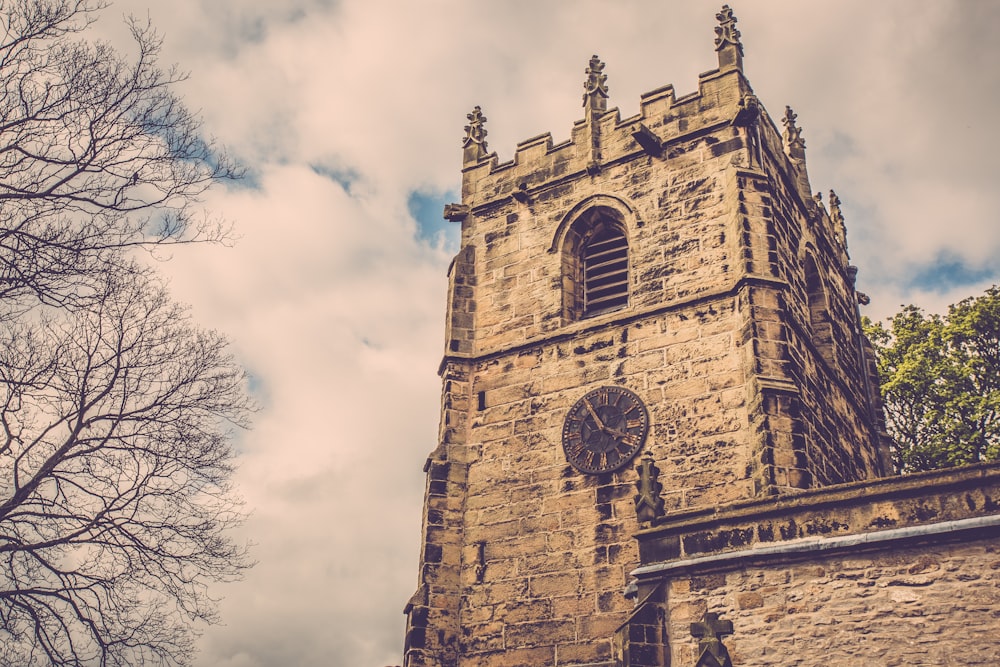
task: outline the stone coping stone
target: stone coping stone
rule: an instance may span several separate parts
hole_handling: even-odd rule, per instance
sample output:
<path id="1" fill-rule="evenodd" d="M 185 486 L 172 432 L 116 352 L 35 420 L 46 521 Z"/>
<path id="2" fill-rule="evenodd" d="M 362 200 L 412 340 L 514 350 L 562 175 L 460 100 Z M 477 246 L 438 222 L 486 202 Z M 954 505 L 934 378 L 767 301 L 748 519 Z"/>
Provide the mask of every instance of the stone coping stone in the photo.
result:
<path id="1" fill-rule="evenodd" d="M 765 498 L 668 513 L 637 533 L 641 565 L 689 559 L 730 552 L 736 552 L 812 538 L 832 538 L 1000 515 L 1000 461 L 831 486 Z"/>

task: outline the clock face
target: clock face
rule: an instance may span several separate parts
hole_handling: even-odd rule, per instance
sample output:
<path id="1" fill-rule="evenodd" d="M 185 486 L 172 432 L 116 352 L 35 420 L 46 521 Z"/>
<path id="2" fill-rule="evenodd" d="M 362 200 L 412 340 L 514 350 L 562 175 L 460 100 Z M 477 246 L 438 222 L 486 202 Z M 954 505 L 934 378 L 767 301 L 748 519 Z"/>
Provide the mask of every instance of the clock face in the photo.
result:
<path id="1" fill-rule="evenodd" d="M 591 391 L 573 405 L 565 419 L 562 438 L 563 446 L 567 459 L 574 468 L 585 473 L 602 473 L 615 471 L 625 466 L 643 445 L 648 431 L 648 413 L 640 399 L 630 390 L 615 386 L 608 386 Z"/>

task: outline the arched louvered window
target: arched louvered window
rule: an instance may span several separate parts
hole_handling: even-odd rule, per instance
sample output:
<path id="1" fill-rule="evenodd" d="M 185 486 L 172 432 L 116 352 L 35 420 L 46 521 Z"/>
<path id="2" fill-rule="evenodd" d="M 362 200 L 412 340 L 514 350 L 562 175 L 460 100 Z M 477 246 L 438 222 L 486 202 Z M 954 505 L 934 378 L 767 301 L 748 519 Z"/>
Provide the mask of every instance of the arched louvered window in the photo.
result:
<path id="1" fill-rule="evenodd" d="M 568 221 L 568 227 L 561 242 L 562 294 L 562 314 L 564 324 L 629 307 L 630 301 L 630 256 L 628 235 L 630 214 L 619 201 L 608 197 L 601 197 L 601 203 L 583 208 Z"/>
<path id="2" fill-rule="evenodd" d="M 807 294 L 807 302 L 809 321 L 809 330 L 814 344 L 823 358 L 830 362 L 834 362 L 834 343 L 833 328 L 828 307 L 826 291 L 815 261 L 811 255 L 807 254 L 804 261 L 804 269 Z"/>
<path id="3" fill-rule="evenodd" d="M 588 317 L 627 306 L 629 294 L 629 269 L 628 242 L 622 230 L 614 225 L 602 224 L 585 240 L 581 255 L 582 262 L 582 276 L 583 316 Z"/>

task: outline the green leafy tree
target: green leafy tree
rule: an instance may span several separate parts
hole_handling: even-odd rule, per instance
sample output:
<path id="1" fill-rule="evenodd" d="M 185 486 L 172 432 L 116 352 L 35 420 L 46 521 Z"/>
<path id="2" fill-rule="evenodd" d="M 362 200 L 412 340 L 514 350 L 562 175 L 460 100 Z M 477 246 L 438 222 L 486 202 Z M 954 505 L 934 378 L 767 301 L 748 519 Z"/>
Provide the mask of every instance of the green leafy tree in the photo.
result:
<path id="1" fill-rule="evenodd" d="M 925 313 L 915 305 L 906 306 L 884 324 L 866 320 L 865 329 L 875 348 L 887 429 L 893 440 L 893 463 L 900 472 L 920 471 L 997 459 L 1000 455 L 1000 288 L 994 286 L 978 297 L 971 297 L 951 306 L 946 316 Z"/>

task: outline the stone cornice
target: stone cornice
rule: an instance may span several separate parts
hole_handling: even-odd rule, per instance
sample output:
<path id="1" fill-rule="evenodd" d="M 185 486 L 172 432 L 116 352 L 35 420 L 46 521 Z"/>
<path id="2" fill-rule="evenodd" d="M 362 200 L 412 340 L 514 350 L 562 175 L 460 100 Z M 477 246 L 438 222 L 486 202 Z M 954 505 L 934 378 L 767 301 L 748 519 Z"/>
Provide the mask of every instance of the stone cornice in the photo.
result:
<path id="1" fill-rule="evenodd" d="M 560 328 L 557 332 L 540 335 L 517 344 L 503 347 L 479 354 L 446 354 L 439 365 L 439 376 L 449 363 L 477 363 L 497 359 L 544 345 L 556 344 L 628 325 L 637 321 L 688 308 L 699 304 L 722 299 L 735 298 L 744 285 L 765 286 L 781 289 L 791 288 L 786 281 L 762 275 L 745 275 L 728 287 L 706 293 L 687 299 L 680 299 L 635 311 L 615 311 L 606 315 L 567 324 Z"/>
<path id="2" fill-rule="evenodd" d="M 781 552 L 811 552 L 828 549 L 837 544 L 855 549 L 861 542 L 847 538 L 896 531 L 895 538 L 915 539 L 922 535 L 940 535 L 965 529 L 1000 528 L 998 521 L 977 522 L 972 519 L 1000 516 L 1000 461 L 910 475 L 890 477 L 812 489 L 793 494 L 736 502 L 720 507 L 707 507 L 670 513 L 657 519 L 653 526 L 636 532 L 642 565 L 690 561 L 689 565 L 729 562 L 723 555 L 752 554 L 759 556 Z M 925 527 L 938 524 L 947 525 L 949 529 L 899 531 L 906 528 Z M 806 545 L 807 541 L 820 541 L 841 539 L 826 546 Z M 807 546 L 777 549 L 782 544 Z M 861 541 L 878 542 L 881 538 L 868 537 Z M 662 566 L 656 570 L 661 572 L 669 568 Z M 639 573 L 654 571 L 640 568 Z"/>

